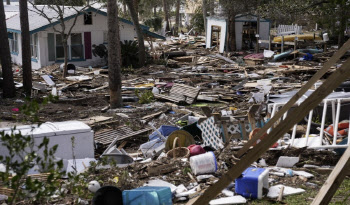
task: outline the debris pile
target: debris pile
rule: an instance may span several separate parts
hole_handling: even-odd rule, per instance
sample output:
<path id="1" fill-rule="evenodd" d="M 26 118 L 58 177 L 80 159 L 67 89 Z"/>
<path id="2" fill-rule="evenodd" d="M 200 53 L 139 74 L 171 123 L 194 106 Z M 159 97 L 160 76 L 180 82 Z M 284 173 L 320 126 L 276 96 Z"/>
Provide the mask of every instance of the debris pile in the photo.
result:
<path id="1" fill-rule="evenodd" d="M 83 184 L 85 195 L 79 195 L 68 189 L 72 181 L 63 179 L 62 182 L 66 188 L 66 198 L 51 197 L 51 203 L 71 203 L 78 200 L 83 204 L 98 200 L 97 196 L 113 192 L 119 204 L 148 204 L 138 200 L 143 197 L 155 204 L 190 204 L 203 195 L 206 190 L 225 177 L 227 172 L 241 161 L 240 150 L 260 132 L 263 128 L 276 114 L 324 65 L 338 50 L 333 49 L 323 52 L 318 49 L 301 49 L 275 55 L 274 51 L 266 50 L 262 53 L 242 52 L 219 54 L 214 48 L 210 50 L 204 48 L 204 37 L 182 36 L 162 42 L 155 42 L 157 47 L 151 53 L 155 63 L 139 70 L 124 70 L 122 82 L 122 95 L 124 106 L 116 109 L 109 109 L 108 70 L 104 68 L 85 68 L 72 65 L 72 69 L 68 77 L 62 79 L 60 65 L 49 66 L 33 72 L 33 86 L 35 91 L 31 97 L 39 100 L 50 94 L 58 98 L 55 102 L 48 104 L 38 112 L 38 120 L 43 123 L 32 131 L 29 126 L 16 129 L 26 129 L 23 135 L 41 134 L 40 130 L 46 130 L 45 135 L 52 135 L 50 142 L 59 144 L 57 157 L 66 161 L 65 171 L 69 170 L 81 177 L 79 183 Z M 249 203 L 257 199 L 283 201 L 283 197 L 319 189 L 325 180 L 325 173 L 329 173 L 336 164 L 347 146 L 349 125 L 347 113 L 342 114 L 340 109 L 347 111 L 348 97 L 346 83 L 323 101 L 320 105 L 310 112 L 309 117 L 298 123 L 286 133 L 279 136 L 279 140 L 263 155 L 256 156 L 257 160 L 238 177 L 222 190 L 209 204 L 230 204 Z M 291 109 L 278 119 L 277 123 L 258 139 L 251 143 L 253 149 L 259 147 L 290 113 L 322 85 L 324 80 L 317 79 L 304 95 L 299 97 Z M 0 102 L 1 119 L 11 122 L 14 115 L 19 122 L 28 123 L 27 118 L 18 110 L 27 102 L 19 100 L 4 100 Z M 324 79 L 335 73 L 350 53 L 346 54 L 325 72 Z M 55 141 L 61 133 L 67 137 L 74 133 L 76 145 L 71 146 L 68 137 L 65 142 Z M 15 71 L 15 79 L 21 87 L 21 70 Z M 329 101 L 334 115 L 326 116 Z M 49 123 L 49 121 L 66 121 L 76 120 L 81 122 L 74 122 Z M 90 151 L 84 144 L 90 142 Z M 0 129 L 8 133 L 12 129 Z M 35 174 L 41 173 L 36 169 Z"/>

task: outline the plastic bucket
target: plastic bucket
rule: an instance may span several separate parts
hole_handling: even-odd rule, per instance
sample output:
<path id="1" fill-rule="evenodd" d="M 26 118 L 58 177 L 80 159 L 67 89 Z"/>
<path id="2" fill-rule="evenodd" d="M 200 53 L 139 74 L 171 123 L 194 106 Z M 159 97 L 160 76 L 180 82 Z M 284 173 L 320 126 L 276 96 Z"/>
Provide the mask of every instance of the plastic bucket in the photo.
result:
<path id="1" fill-rule="evenodd" d="M 190 164 L 192 171 L 195 175 L 202 174 L 213 173 L 217 171 L 217 162 L 215 156 L 216 155 L 212 152 L 207 152 L 207 153 L 199 155 L 194 156 L 190 158 Z"/>

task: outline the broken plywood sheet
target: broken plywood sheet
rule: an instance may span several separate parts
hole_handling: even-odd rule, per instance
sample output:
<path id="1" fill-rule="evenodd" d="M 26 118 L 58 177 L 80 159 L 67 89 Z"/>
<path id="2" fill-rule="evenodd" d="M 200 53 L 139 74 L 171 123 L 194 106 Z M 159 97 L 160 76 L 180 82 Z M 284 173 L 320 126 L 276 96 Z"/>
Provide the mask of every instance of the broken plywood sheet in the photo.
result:
<path id="1" fill-rule="evenodd" d="M 177 103 L 181 102 L 185 102 L 189 104 L 191 104 L 194 102 L 198 95 L 200 90 L 201 89 L 197 88 L 182 84 L 174 84 L 170 91 L 169 96 L 164 95 L 160 94 L 154 94 L 155 98 L 158 98 L 168 100 Z"/>
<path id="2" fill-rule="evenodd" d="M 114 130 L 110 129 L 95 133 L 95 140 L 104 145 L 108 145 L 114 141 L 114 139 L 118 137 L 118 141 L 134 136 L 148 132 L 152 130 L 152 128 L 148 127 L 145 128 L 137 131 L 133 131 L 130 127 L 126 126 L 121 126 Z"/>

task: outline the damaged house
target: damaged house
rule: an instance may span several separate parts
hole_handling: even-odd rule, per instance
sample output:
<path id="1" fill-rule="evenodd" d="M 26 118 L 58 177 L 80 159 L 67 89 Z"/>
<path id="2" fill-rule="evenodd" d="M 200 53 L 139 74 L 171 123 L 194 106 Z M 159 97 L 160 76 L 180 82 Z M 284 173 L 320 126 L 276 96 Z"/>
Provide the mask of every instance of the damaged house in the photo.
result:
<path id="1" fill-rule="evenodd" d="M 92 45 L 107 44 L 107 32 L 108 28 L 107 23 L 107 13 L 106 9 L 98 9 L 90 7 L 81 12 L 78 17 L 75 25 L 72 30 L 71 35 L 68 40 L 68 62 L 74 62 L 74 64 L 81 66 L 95 65 L 101 63 L 101 58 L 97 56 L 92 55 Z M 32 68 L 36 69 L 57 63 L 63 62 L 64 58 L 64 50 L 61 35 L 54 30 L 61 30 L 60 22 L 56 20 L 57 12 L 52 9 L 45 7 L 43 12 L 49 17 L 54 17 L 51 23 L 44 17 L 35 12 L 33 8 L 29 8 L 28 14 L 29 18 L 29 28 L 31 36 L 31 52 Z M 13 63 L 20 65 L 22 64 L 21 33 L 20 20 L 19 13 L 6 20 L 12 60 Z M 132 22 L 123 18 L 119 18 L 120 38 L 122 42 L 131 40 L 133 41 L 137 35 Z M 74 21 L 77 11 L 67 6 L 64 11 L 64 20 L 67 28 L 70 28 Z M 149 27 L 141 25 L 144 34 L 150 37 L 164 39 L 164 37 L 149 31 Z"/>

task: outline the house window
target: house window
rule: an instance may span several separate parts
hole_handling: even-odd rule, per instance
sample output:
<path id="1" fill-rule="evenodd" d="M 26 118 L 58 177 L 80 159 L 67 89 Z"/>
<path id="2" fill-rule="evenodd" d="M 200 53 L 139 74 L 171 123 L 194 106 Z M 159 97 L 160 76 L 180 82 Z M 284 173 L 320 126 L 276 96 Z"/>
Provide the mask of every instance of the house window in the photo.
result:
<path id="1" fill-rule="evenodd" d="M 82 59 L 84 58 L 83 51 L 82 34 L 80 33 L 75 33 L 71 34 L 71 59 Z"/>
<path id="2" fill-rule="evenodd" d="M 60 60 L 64 59 L 64 53 L 63 40 L 61 34 L 56 34 L 56 59 L 60 59 Z"/>
<path id="3" fill-rule="evenodd" d="M 87 25 L 92 25 L 92 12 L 88 12 L 84 13 L 84 24 Z"/>
<path id="4" fill-rule="evenodd" d="M 10 33 L 8 34 L 9 38 L 10 48 L 11 53 L 18 53 L 18 34 L 16 33 Z"/>
<path id="5" fill-rule="evenodd" d="M 37 33 L 32 35 L 31 34 L 30 39 L 31 55 L 32 58 L 37 59 L 38 57 L 38 35 Z"/>

